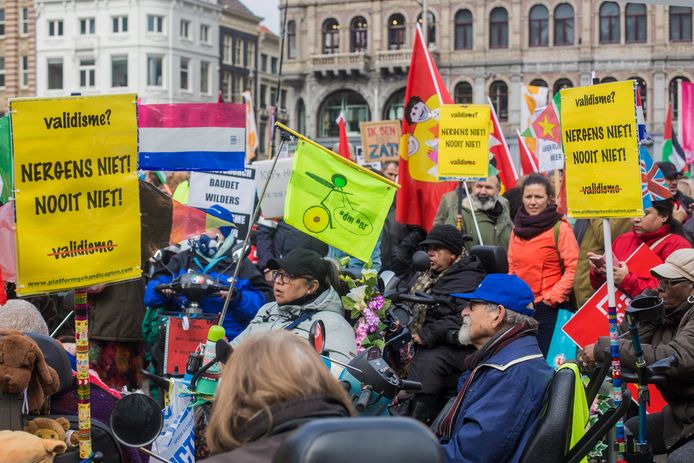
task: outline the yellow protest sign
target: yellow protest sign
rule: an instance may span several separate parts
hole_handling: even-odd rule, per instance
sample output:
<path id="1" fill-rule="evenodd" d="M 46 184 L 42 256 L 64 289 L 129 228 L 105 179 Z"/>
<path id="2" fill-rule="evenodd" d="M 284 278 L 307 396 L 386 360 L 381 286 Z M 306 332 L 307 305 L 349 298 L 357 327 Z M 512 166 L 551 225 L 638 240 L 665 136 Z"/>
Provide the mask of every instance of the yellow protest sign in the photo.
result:
<path id="1" fill-rule="evenodd" d="M 438 177 L 477 178 L 487 178 L 488 172 L 490 121 L 490 107 L 486 105 L 443 105 L 440 110 L 439 142 L 438 147 Z"/>
<path id="2" fill-rule="evenodd" d="M 625 81 L 584 87 L 572 88 L 561 90 L 561 117 L 562 135 L 565 157 L 567 205 L 569 215 L 578 218 L 618 217 L 636 217 L 642 215 L 641 171 L 639 166 L 638 137 L 636 122 L 634 82 Z"/>
<path id="3" fill-rule="evenodd" d="M 11 104 L 12 136 L 14 151 L 14 182 L 16 190 L 17 249 L 18 273 L 17 292 L 22 295 L 69 289 L 136 278 L 140 275 L 140 225 L 139 192 L 137 173 L 137 124 L 135 94 L 45 99 L 34 98 L 13 100 Z"/>

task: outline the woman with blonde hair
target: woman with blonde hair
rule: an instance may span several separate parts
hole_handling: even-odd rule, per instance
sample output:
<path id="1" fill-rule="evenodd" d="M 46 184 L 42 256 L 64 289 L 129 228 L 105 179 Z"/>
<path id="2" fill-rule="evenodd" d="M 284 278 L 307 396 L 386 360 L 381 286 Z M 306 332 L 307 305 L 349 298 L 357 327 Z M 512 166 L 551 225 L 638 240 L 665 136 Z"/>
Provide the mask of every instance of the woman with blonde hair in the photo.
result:
<path id="1" fill-rule="evenodd" d="M 213 456 L 204 461 L 209 463 L 238 462 L 271 462 L 276 450 L 286 438 L 290 431 L 311 420 L 332 417 L 347 417 L 353 414 L 351 404 L 345 391 L 310 345 L 299 336 L 288 331 L 277 330 L 250 335 L 235 349 L 226 366 L 219 386 L 206 433 L 207 442 Z"/>

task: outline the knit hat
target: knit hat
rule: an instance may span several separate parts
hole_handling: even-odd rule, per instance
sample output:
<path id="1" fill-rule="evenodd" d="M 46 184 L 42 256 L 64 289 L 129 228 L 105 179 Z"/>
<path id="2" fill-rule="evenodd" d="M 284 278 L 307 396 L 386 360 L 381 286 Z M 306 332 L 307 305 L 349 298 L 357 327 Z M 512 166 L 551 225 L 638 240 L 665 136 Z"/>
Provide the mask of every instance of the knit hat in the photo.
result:
<path id="1" fill-rule="evenodd" d="M 440 224 L 434 226 L 423 241 L 419 243 L 422 246 L 432 245 L 444 247 L 457 256 L 461 255 L 464 244 L 462 232 L 455 227 L 455 226 L 447 224 Z"/>
<path id="2" fill-rule="evenodd" d="M 680 176 L 681 174 L 673 163 L 668 161 L 663 161 L 656 163 L 666 179 L 672 179 Z"/>
<path id="3" fill-rule="evenodd" d="M 456 294 L 451 294 L 455 298 L 501 305 L 505 308 L 524 315 L 532 317 L 535 311 L 533 306 L 534 298 L 532 291 L 527 284 L 522 279 L 515 275 L 505 274 L 488 274 L 474 291 L 470 293 Z"/>
<path id="4" fill-rule="evenodd" d="M 235 228 L 233 214 L 227 209 L 220 205 L 216 204 L 207 209 L 206 213 L 210 215 L 226 222 L 230 223 L 230 226 L 226 226 L 218 227 L 223 236 L 226 238 L 230 235 L 233 227 Z"/>
<path id="5" fill-rule="evenodd" d="M 694 283 L 694 249 L 689 248 L 676 250 L 666 258 L 665 263 L 659 265 L 651 269 L 651 273 L 655 278 L 674 279 L 686 279 Z"/>
<path id="6" fill-rule="evenodd" d="M 296 276 L 312 278 L 323 282 L 327 276 L 329 263 L 324 260 L 322 256 L 313 250 L 298 248 L 292 250 L 285 256 L 281 258 L 273 258 L 268 261 L 266 267 L 272 270 L 277 270 L 282 269 Z"/>

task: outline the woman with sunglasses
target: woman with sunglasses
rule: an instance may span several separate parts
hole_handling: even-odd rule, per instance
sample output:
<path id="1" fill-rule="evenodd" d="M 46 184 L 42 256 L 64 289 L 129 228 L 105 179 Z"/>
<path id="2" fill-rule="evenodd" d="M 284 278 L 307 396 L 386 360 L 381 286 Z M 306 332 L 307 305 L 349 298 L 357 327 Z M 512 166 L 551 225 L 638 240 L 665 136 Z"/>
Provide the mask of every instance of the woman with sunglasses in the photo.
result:
<path id="1" fill-rule="evenodd" d="M 344 317 L 340 297 L 335 289 L 338 285 L 339 274 L 336 266 L 332 261 L 325 259 L 313 250 L 298 248 L 289 252 L 285 257 L 269 260 L 266 267 L 272 270 L 275 301 L 262 306 L 245 330 L 232 341 L 232 346 L 236 347 L 240 343 L 250 334 L 272 330 L 285 330 L 292 331 L 307 339 L 310 328 L 314 321 L 322 320 L 325 326 L 326 349 L 331 358 L 341 363 L 348 363 L 357 353 L 354 331 Z M 338 377 L 341 372 L 342 367 L 333 362 L 331 372 Z"/>

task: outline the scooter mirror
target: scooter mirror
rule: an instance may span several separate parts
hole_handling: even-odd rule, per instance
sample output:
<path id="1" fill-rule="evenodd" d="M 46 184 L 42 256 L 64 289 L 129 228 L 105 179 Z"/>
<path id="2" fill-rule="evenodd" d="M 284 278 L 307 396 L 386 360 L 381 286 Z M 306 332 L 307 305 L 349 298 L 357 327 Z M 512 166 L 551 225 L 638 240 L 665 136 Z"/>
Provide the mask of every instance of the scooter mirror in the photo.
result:
<path id="1" fill-rule="evenodd" d="M 315 320 L 311 326 L 309 332 L 309 337 L 308 337 L 310 345 L 315 349 L 318 354 L 323 354 L 325 346 L 325 328 L 324 324 L 322 320 Z"/>
<path id="2" fill-rule="evenodd" d="M 154 253 L 153 257 L 152 257 L 155 262 L 161 262 L 163 257 L 163 253 L 161 249 L 159 249 Z"/>
<path id="3" fill-rule="evenodd" d="M 155 400 L 148 396 L 140 393 L 135 393 L 124 396 L 118 400 L 111 411 L 110 424 L 114 436 L 118 442 L 129 447 L 143 447 L 154 441 L 161 432 L 163 425 L 163 418 L 160 407 Z"/>
<path id="4" fill-rule="evenodd" d="M 421 272 L 429 271 L 430 263 L 428 254 L 424 251 L 421 250 L 414 253 L 411 260 L 412 266 L 416 271 Z"/>

